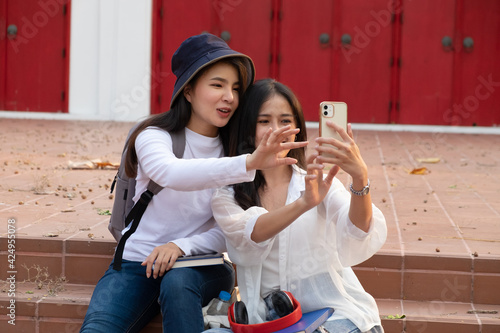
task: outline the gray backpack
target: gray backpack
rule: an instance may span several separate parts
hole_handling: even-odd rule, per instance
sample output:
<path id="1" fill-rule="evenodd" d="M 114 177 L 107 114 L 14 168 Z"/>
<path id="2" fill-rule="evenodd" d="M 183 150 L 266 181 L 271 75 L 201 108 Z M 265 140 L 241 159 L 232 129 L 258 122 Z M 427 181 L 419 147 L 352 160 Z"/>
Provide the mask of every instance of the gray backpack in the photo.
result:
<path id="1" fill-rule="evenodd" d="M 129 131 L 122 154 L 121 162 L 116 175 L 111 186 L 111 194 L 116 189 L 114 202 L 108 229 L 117 241 L 118 245 L 115 253 L 114 266 L 115 270 L 121 270 L 121 260 L 125 243 L 130 236 L 136 230 L 142 216 L 153 196 L 159 193 L 163 188 L 152 180 L 148 182 L 147 190 L 142 193 L 140 198 L 134 206 L 133 199 L 135 192 L 136 179 L 127 177 L 125 170 L 125 163 L 127 148 L 127 144 L 131 134 L 135 127 Z M 182 158 L 185 147 L 185 130 L 175 132 L 169 132 L 172 139 L 172 148 L 174 153 L 177 158 Z M 127 227 L 132 222 L 131 228 L 122 236 L 122 230 Z"/>

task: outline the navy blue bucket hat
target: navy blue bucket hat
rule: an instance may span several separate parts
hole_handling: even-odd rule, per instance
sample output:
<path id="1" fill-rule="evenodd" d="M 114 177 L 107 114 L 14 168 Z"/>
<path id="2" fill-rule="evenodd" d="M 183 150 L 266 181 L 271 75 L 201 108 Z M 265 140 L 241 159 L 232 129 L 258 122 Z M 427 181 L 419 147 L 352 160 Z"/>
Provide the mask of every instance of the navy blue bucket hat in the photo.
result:
<path id="1" fill-rule="evenodd" d="M 246 55 L 232 50 L 223 39 L 211 34 L 205 33 L 199 35 L 193 36 L 185 40 L 179 47 L 173 55 L 171 65 L 172 71 L 177 77 L 174 87 L 173 93 L 170 105 L 170 109 L 177 98 L 182 92 L 184 88 L 197 73 L 202 69 L 224 58 L 237 57 L 241 57 L 247 68 L 248 76 L 247 88 L 254 81 L 255 75 L 255 68 L 252 59 Z"/>

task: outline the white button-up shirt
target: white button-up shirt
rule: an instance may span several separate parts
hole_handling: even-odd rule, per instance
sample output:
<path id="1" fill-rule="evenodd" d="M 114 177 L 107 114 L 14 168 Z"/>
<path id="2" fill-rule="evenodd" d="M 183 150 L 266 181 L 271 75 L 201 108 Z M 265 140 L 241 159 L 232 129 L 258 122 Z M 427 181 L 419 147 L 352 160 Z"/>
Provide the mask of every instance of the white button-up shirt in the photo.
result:
<path id="1" fill-rule="evenodd" d="M 262 297 L 261 283 L 263 273 L 263 262 L 272 258 L 280 258 L 273 263 L 279 268 L 279 281 L 274 282 L 283 290 L 290 291 L 301 304 L 304 313 L 325 307 L 335 308 L 334 317 L 344 317 L 350 319 L 362 332 L 380 324 L 379 312 L 374 298 L 365 291 L 353 271 L 351 267 L 365 261 L 378 251 L 385 242 L 387 234 L 385 218 L 379 209 L 374 206 L 370 229 L 367 233 L 356 227 L 349 219 L 350 194 L 339 180 L 335 178 L 329 192 L 321 204 L 303 214 L 289 226 L 273 238 L 260 243 L 251 240 L 251 235 L 256 222 L 260 215 L 267 213 L 266 208 L 254 206 L 245 211 L 235 202 L 233 188 L 228 186 L 219 189 L 213 194 L 212 207 L 215 219 L 225 234 L 229 257 L 237 266 L 238 285 L 241 297 L 247 306 L 250 324 L 264 322 L 265 312 Z M 299 198 L 305 189 L 305 171 L 294 166 L 286 203 L 291 203 Z M 279 240 L 278 247 L 273 251 L 278 251 L 278 255 L 269 256 L 275 240 Z"/>

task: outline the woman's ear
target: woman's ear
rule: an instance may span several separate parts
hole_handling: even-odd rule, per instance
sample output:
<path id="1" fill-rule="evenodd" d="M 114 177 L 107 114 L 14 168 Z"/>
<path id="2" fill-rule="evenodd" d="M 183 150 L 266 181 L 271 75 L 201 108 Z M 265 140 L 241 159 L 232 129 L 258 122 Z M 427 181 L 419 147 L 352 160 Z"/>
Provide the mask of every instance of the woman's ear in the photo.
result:
<path id="1" fill-rule="evenodd" d="M 192 90 L 190 85 L 189 84 L 185 86 L 183 90 L 184 97 L 185 97 L 187 101 L 191 103 L 191 92 Z"/>

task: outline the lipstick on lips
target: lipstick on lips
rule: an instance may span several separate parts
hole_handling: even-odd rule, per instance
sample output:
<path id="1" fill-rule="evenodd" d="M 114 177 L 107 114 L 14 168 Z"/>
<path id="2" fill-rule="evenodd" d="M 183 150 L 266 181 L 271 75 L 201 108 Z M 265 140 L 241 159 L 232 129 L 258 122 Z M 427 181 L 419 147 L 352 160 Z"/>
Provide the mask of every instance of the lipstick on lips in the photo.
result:
<path id="1" fill-rule="evenodd" d="M 231 113 L 232 110 L 229 108 L 217 108 L 217 110 L 218 114 L 222 117 L 229 117 Z"/>

